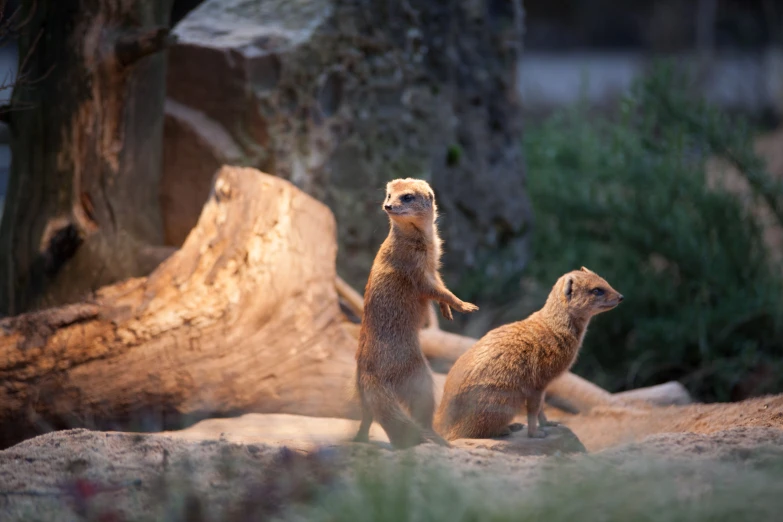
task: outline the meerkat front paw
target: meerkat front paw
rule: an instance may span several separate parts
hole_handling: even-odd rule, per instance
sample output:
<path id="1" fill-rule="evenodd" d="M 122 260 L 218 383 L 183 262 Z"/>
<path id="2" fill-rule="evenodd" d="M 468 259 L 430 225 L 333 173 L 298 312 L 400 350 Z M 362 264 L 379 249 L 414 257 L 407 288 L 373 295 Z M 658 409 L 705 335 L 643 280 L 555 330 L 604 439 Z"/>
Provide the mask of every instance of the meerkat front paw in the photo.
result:
<path id="1" fill-rule="evenodd" d="M 441 313 L 443 317 L 447 320 L 451 321 L 453 320 L 453 316 L 451 311 L 451 307 L 448 304 L 444 303 L 439 303 Z"/>
<path id="2" fill-rule="evenodd" d="M 539 426 L 546 427 L 553 427 L 560 426 L 560 423 L 555 421 L 545 420 L 547 421 L 539 422 Z"/>
<path id="3" fill-rule="evenodd" d="M 479 310 L 479 307 L 471 303 L 465 302 L 461 302 L 459 307 L 457 308 L 456 308 L 459 312 L 464 313 L 471 313 L 476 311 Z"/>

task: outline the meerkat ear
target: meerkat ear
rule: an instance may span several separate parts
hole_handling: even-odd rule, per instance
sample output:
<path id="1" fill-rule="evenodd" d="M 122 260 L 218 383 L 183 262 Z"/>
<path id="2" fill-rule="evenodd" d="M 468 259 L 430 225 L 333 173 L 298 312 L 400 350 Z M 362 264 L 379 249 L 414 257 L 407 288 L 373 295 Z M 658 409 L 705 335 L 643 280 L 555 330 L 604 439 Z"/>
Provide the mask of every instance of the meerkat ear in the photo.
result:
<path id="1" fill-rule="evenodd" d="M 569 279 L 568 277 L 564 286 L 564 294 L 569 302 L 572 296 L 572 288 L 573 280 L 570 276 Z"/>
<path id="2" fill-rule="evenodd" d="M 581 271 L 592 274 L 595 273 L 583 266 L 581 267 Z"/>

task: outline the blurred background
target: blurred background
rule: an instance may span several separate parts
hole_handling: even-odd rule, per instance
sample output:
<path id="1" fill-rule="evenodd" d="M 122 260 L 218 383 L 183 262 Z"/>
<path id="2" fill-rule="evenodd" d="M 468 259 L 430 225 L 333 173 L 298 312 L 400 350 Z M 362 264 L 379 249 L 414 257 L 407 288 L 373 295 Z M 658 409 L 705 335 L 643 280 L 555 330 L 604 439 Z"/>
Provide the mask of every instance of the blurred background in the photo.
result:
<path id="1" fill-rule="evenodd" d="M 178 40 L 168 50 L 160 196 L 165 245 L 179 246 L 198 217 L 216 169 L 223 163 L 251 165 L 287 179 L 332 207 L 339 224 L 338 272 L 357 289 L 363 288 L 374 254 L 388 229 L 380 208 L 385 182 L 396 177 L 421 177 L 433 183 L 441 211 L 440 227 L 445 238 L 444 279 L 456 295 L 480 305 L 481 312 L 443 326 L 475 337 L 504 322 L 521 319 L 541 306 L 553 282 L 564 272 L 587 265 L 627 297 L 621 307 L 595 318 L 574 371 L 614 392 L 679 379 L 700 401 L 734 400 L 783 390 L 783 184 L 783 2 L 775 0 L 469 0 L 448 3 L 429 1 L 175 0 L 169 18 Z M 11 158 L 9 129 L 3 124 L 0 128 L 0 210 L 7 191 Z M 12 79 L 19 61 L 13 34 L 0 50 L 0 72 Z M 19 1 L 5 3 L 6 19 L 19 6 Z M 3 103 L 9 103 L 12 89 L 2 90 Z"/>

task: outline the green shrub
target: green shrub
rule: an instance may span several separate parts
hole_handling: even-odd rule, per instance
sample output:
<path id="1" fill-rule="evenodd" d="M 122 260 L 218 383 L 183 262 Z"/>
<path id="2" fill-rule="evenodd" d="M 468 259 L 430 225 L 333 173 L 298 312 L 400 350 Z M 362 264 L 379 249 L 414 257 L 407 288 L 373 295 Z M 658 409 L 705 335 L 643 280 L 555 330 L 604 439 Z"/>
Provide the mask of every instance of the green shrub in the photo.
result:
<path id="1" fill-rule="evenodd" d="M 528 275 L 548 288 L 561 274 L 584 265 L 605 277 L 626 299 L 619 308 L 596 317 L 587 336 L 575 371 L 615 391 L 678 379 L 703 401 L 737 398 L 737 385 L 755 375 L 771 377 L 754 388 L 753 394 L 783 390 L 783 289 L 780 266 L 772 266 L 760 225 L 737 195 L 705 184 L 705 160 L 712 155 L 725 157 L 739 168 L 758 196 L 768 202 L 780 220 L 783 213 L 783 189 L 766 175 L 752 148 L 753 131 L 748 123 L 723 114 L 702 101 L 690 99 L 684 80 L 662 65 L 655 73 L 637 83 L 622 103 L 619 116 L 610 118 L 591 115 L 582 104 L 526 131 L 525 147 L 528 165 L 528 184 L 536 218 Z"/>

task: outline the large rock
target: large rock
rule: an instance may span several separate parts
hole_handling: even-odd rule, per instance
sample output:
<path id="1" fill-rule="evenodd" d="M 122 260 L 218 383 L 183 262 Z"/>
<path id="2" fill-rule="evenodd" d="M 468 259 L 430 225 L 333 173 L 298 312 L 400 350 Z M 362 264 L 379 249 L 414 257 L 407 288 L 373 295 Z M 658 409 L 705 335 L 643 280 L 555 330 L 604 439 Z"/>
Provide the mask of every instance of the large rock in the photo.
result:
<path id="1" fill-rule="evenodd" d="M 254 166 L 287 179 L 328 204 L 338 217 L 340 246 L 338 266 L 350 284 L 362 288 L 376 250 L 386 233 L 386 219 L 380 209 L 385 181 L 398 177 L 427 178 L 435 188 L 442 214 L 441 229 L 446 242 L 445 269 L 447 283 L 456 289 L 492 291 L 489 284 L 517 271 L 525 261 L 525 240 L 530 218 L 521 148 L 521 124 L 516 96 L 515 71 L 521 46 L 522 0 L 498 2 L 457 1 L 383 2 L 376 0 L 208 0 L 177 25 L 178 44 L 171 49 L 168 82 L 169 103 L 166 128 L 166 152 L 163 197 L 169 203 L 166 215 L 169 243 L 178 244 L 184 223 L 195 223 L 217 162 L 228 161 Z M 215 136 L 224 146 L 202 142 L 207 135 Z M 201 121 L 206 132 L 192 132 L 193 121 Z"/>

